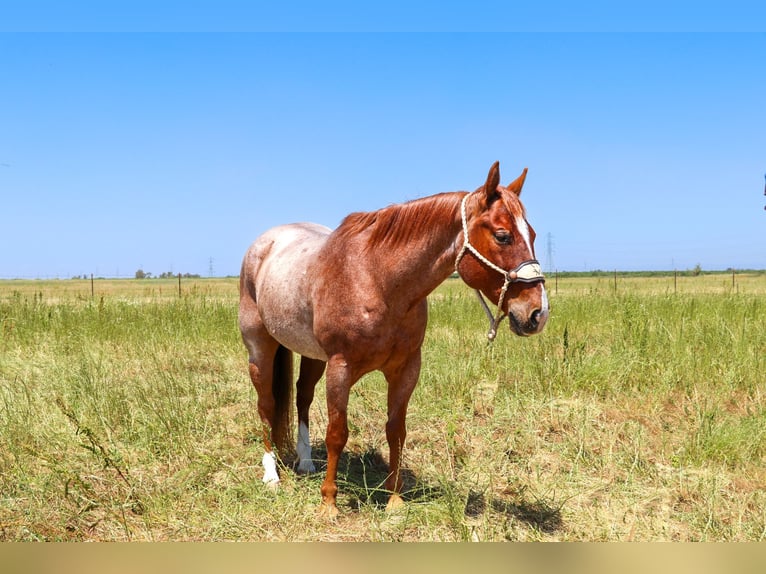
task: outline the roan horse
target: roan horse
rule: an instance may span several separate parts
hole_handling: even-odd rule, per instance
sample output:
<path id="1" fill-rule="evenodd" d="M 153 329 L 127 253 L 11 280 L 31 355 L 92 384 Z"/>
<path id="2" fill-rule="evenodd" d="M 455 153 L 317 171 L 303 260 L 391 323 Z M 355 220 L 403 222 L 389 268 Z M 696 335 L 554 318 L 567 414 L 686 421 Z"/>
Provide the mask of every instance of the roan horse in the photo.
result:
<path id="1" fill-rule="evenodd" d="M 512 331 L 522 336 L 540 333 L 548 317 L 548 303 L 542 274 L 534 252 L 535 233 L 527 222 L 519 197 L 527 170 L 507 187 L 500 186 L 499 163 L 492 165 L 485 184 L 472 193 L 460 192 L 442 193 L 372 212 L 350 214 L 335 231 L 315 224 L 299 223 L 272 228 L 257 239 L 246 252 L 241 269 L 239 320 L 242 337 L 249 354 L 249 374 L 258 396 L 257 406 L 264 430 L 263 482 L 275 486 L 279 483 L 274 446 L 282 456 L 297 450 L 299 473 L 314 472 L 309 435 L 309 411 L 316 385 L 326 368 L 327 431 L 327 472 L 321 487 L 323 513 L 336 517 L 337 466 L 348 437 L 347 412 L 350 389 L 364 374 L 380 369 L 388 383 L 386 435 L 390 450 L 389 473 L 384 486 L 390 493 L 387 509 L 402 505 L 400 468 L 408 403 L 419 377 L 427 317 L 426 297 L 456 269 L 464 282 L 490 299 L 499 309 L 492 328 L 507 314 Z M 292 352 L 302 355 L 297 383 L 298 443 L 294 446 L 290 417 L 292 406 Z"/>

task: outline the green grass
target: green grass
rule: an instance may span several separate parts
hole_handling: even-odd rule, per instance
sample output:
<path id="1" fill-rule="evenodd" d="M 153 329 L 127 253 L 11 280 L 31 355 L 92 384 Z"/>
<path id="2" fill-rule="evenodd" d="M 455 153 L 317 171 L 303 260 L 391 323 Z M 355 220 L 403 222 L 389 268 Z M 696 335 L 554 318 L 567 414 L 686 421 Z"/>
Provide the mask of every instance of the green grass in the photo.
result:
<path id="1" fill-rule="evenodd" d="M 380 375 L 370 375 L 353 388 L 349 407 L 351 436 L 340 466 L 339 520 L 329 524 L 317 515 L 321 474 L 301 478 L 285 468 L 281 490 L 275 493 L 261 486 L 259 426 L 236 321 L 237 279 L 188 281 L 179 298 L 176 281 L 96 281 L 94 298 L 88 281 L 0 282 L 0 540 L 762 540 L 766 534 L 766 274 L 693 276 L 623 277 L 601 276 L 548 279 L 553 313 L 544 334 L 526 339 L 514 337 L 504 322 L 493 346 L 486 343 L 486 321 L 471 291 L 451 279 L 433 294 L 421 378 L 410 405 L 405 460 L 406 507 L 398 513 L 385 513 L 385 383 Z M 312 437 L 319 469 L 323 467 L 326 411 L 321 383 L 312 410 Z"/>

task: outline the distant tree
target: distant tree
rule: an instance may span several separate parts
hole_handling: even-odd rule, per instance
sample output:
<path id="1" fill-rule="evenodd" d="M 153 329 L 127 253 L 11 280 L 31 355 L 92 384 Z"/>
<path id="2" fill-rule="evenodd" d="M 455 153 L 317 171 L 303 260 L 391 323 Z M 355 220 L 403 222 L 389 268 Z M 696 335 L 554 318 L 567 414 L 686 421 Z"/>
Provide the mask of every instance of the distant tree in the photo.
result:
<path id="1" fill-rule="evenodd" d="M 138 279 L 144 279 L 148 277 L 147 273 L 142 269 L 138 269 L 135 273 L 135 278 Z"/>
<path id="2" fill-rule="evenodd" d="M 694 268 L 692 272 L 694 276 L 698 276 L 701 274 L 702 270 L 701 265 L 698 263 Z"/>

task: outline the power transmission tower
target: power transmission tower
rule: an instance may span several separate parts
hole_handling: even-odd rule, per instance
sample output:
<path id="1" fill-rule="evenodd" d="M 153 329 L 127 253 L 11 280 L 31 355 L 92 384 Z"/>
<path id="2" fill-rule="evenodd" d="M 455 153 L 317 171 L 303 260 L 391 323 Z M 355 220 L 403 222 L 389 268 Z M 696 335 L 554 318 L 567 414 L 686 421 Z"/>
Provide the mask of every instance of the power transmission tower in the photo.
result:
<path id="1" fill-rule="evenodd" d="M 546 237 L 546 252 L 547 256 L 548 272 L 552 274 L 554 267 L 554 254 L 555 250 L 553 236 L 549 231 Z"/>
<path id="2" fill-rule="evenodd" d="M 209 260 L 209 267 L 208 271 L 209 271 L 208 275 L 209 277 L 213 277 L 214 276 L 214 272 L 213 257 L 210 257 Z"/>

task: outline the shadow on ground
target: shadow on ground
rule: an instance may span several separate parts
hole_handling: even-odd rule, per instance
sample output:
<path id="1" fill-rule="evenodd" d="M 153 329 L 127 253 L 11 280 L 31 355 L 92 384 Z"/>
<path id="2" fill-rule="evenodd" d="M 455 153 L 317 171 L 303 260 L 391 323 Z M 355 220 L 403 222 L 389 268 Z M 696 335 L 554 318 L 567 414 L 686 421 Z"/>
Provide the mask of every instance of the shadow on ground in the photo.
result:
<path id="1" fill-rule="evenodd" d="M 377 449 L 368 449 L 364 451 L 352 452 L 344 450 L 339 460 L 337 481 L 339 492 L 338 505 L 343 504 L 354 510 L 358 510 L 364 505 L 371 505 L 382 508 L 386 506 L 390 494 L 383 486 L 388 475 L 388 462 Z M 403 486 L 402 499 L 406 502 L 424 502 L 437 499 L 444 495 L 443 487 L 430 485 L 418 479 L 410 469 L 404 467 L 401 472 Z M 312 445 L 313 458 L 318 472 L 311 477 L 319 482 L 324 479 L 326 467 L 327 452 L 324 444 L 318 442 Z"/>
<path id="2" fill-rule="evenodd" d="M 384 486 L 388 471 L 387 461 L 377 449 L 368 449 L 364 451 L 355 452 L 343 451 L 338 466 L 339 505 L 343 504 L 353 510 L 359 510 L 364 504 L 382 508 L 386 506 L 389 495 Z M 499 497 L 487 496 L 483 493 L 470 490 L 467 497 L 464 513 L 467 518 L 477 518 L 486 513 L 489 507 L 494 512 L 517 520 L 541 532 L 548 534 L 554 533 L 562 528 L 561 507 L 552 506 L 544 500 L 539 499 L 529 500 L 520 492 L 509 500 Z M 441 485 L 436 486 L 425 482 L 417 477 L 410 469 L 406 468 L 402 470 L 403 487 L 402 497 L 405 502 L 426 502 L 439 499 L 449 495 Z M 318 472 L 311 477 L 319 483 L 323 480 L 326 467 L 327 452 L 324 443 L 316 442 L 312 447 Z"/>

